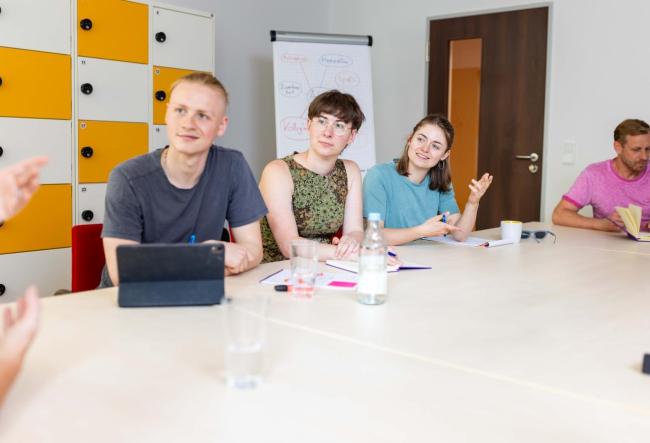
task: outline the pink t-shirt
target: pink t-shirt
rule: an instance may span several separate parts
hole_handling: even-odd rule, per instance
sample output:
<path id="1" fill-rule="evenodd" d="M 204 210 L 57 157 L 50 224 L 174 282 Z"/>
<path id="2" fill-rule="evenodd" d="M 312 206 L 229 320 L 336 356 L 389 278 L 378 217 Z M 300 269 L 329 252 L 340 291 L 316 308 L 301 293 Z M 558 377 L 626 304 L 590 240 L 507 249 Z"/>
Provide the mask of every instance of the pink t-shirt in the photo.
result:
<path id="1" fill-rule="evenodd" d="M 595 218 L 605 218 L 615 211 L 615 206 L 627 207 L 631 203 L 642 207 L 642 229 L 647 226 L 650 219 L 650 163 L 645 172 L 635 179 L 629 180 L 620 177 L 613 168 L 613 160 L 608 160 L 590 165 L 582 171 L 571 188 L 562 198 L 580 208 L 591 204 Z"/>

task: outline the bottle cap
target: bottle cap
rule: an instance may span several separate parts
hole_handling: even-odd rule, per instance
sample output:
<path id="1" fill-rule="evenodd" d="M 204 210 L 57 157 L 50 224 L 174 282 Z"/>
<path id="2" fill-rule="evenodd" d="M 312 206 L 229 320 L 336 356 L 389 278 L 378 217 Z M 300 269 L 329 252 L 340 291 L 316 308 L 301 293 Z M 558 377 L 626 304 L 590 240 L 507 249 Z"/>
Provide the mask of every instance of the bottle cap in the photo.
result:
<path id="1" fill-rule="evenodd" d="M 372 212 L 368 214 L 368 221 L 379 221 L 381 220 L 381 216 L 380 213 L 374 212 Z"/>

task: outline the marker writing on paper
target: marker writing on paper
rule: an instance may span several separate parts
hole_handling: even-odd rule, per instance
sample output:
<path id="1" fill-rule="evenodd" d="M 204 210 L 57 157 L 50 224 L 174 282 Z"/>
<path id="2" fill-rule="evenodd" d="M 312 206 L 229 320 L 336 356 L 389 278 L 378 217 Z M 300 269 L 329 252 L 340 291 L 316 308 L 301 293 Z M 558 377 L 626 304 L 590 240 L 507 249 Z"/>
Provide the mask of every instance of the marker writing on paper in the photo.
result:
<path id="1" fill-rule="evenodd" d="M 189 243 L 192 244 L 196 243 L 196 236 L 195 234 L 191 234 L 189 238 Z"/>

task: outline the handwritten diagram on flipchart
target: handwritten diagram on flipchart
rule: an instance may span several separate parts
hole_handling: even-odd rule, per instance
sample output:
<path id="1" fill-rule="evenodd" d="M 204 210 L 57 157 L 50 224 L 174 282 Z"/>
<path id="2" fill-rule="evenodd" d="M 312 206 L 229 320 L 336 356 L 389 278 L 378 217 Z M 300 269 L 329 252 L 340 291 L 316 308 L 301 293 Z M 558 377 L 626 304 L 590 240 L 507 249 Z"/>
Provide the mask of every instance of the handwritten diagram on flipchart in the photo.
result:
<path id="1" fill-rule="evenodd" d="M 273 43 L 277 154 L 278 159 L 295 151 L 305 151 L 308 147 L 309 137 L 307 129 L 308 108 L 311 101 L 321 93 L 332 89 L 336 89 L 354 96 L 365 115 L 366 119 L 353 143 L 345 149 L 341 157 L 356 161 L 362 170 L 367 170 L 375 164 L 375 146 L 370 54 L 370 46 L 357 45 L 289 42 L 277 41 Z"/>

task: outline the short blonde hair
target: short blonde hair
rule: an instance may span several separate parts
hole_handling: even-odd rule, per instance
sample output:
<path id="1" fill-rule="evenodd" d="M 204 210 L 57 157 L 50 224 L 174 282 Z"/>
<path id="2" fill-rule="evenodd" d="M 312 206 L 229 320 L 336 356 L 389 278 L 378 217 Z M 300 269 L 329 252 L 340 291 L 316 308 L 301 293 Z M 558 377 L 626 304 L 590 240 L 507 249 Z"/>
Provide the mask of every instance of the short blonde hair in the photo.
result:
<path id="1" fill-rule="evenodd" d="M 185 82 L 199 84 L 207 86 L 219 91 L 225 99 L 226 105 L 228 105 L 229 99 L 227 91 L 221 82 L 212 74 L 207 72 L 193 72 L 182 77 L 176 80 L 172 85 L 169 92 L 170 97 L 176 87 L 180 84 Z"/>

